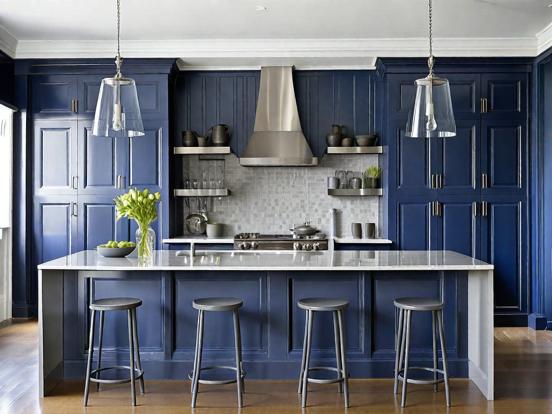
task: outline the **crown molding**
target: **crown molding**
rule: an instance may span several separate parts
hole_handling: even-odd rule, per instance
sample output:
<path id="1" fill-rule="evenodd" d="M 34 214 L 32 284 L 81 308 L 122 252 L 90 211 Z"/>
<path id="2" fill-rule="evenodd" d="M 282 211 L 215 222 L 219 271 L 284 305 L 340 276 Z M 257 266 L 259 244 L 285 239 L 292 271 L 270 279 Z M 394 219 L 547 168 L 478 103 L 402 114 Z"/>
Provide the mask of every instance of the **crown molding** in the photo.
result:
<path id="1" fill-rule="evenodd" d="M 552 47 L 552 23 L 551 23 L 536 34 L 537 42 L 537 55 L 542 53 Z"/>
<path id="2" fill-rule="evenodd" d="M 0 50 L 10 57 L 15 59 L 18 41 L 4 26 L 0 25 Z"/>
<path id="3" fill-rule="evenodd" d="M 185 62 L 200 59 L 204 62 L 201 66 L 221 66 L 224 59 L 264 59 L 293 58 L 348 59 L 346 66 L 365 66 L 368 59 L 372 61 L 377 57 L 420 57 L 427 56 L 427 38 L 402 38 L 380 39 L 207 39 L 185 40 L 122 40 L 122 55 L 129 58 L 148 58 L 179 57 Z M 537 56 L 537 43 L 535 37 L 523 38 L 436 38 L 434 50 L 437 56 L 476 57 Z M 96 58 L 113 57 L 115 52 L 115 41 L 29 40 L 20 40 L 15 51 L 15 58 L 20 59 L 45 58 Z M 232 66 L 237 67 L 251 66 L 238 64 Z M 335 65 L 342 66 L 338 60 Z M 353 59 L 359 59 L 356 64 Z"/>

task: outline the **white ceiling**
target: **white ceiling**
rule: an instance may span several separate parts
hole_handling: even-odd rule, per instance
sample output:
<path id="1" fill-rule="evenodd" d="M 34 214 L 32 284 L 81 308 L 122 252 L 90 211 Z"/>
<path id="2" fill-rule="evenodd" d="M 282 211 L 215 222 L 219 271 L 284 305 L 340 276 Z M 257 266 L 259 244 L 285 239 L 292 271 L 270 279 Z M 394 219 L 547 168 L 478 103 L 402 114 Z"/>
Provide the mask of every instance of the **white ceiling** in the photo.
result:
<path id="1" fill-rule="evenodd" d="M 361 66 L 371 64 L 377 56 L 424 56 L 427 52 L 427 0 L 121 0 L 122 20 L 123 55 L 129 57 L 181 57 L 186 64 L 207 66 L 218 63 L 236 67 L 254 65 L 267 61 L 287 60 L 326 65 Z M 114 55 L 115 15 L 115 0 L 0 0 L 0 47 L 15 58 L 48 57 L 109 57 Z M 552 45 L 552 0 L 434 0 L 434 30 L 436 55 L 473 56 L 533 56 Z M 256 11 L 257 6 L 265 6 L 267 11 Z M 342 62 L 331 62 L 338 57 Z"/>

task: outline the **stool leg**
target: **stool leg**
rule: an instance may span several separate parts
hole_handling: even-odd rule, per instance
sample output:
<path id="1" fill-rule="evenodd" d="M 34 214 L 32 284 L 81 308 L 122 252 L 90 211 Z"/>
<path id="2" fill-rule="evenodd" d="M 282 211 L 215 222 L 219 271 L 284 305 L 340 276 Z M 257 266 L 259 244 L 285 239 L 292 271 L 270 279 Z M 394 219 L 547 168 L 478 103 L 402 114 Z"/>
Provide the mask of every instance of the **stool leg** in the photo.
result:
<path id="1" fill-rule="evenodd" d="M 242 398 L 242 386 L 241 363 L 241 355 L 240 335 L 239 315 L 237 309 L 233 311 L 234 328 L 235 344 L 236 374 L 236 378 L 238 398 L 238 406 L 240 409 L 243 405 Z"/>
<path id="2" fill-rule="evenodd" d="M 204 310 L 199 310 L 198 320 L 196 350 L 196 355 L 195 368 L 193 374 L 192 394 L 192 398 L 191 407 L 195 409 L 197 398 L 198 388 L 199 384 L 199 380 L 201 365 L 203 338 Z"/>
<path id="3" fill-rule="evenodd" d="M 96 379 L 100 379 L 100 373 L 99 371 L 101 367 L 102 350 L 103 342 L 103 334 L 104 320 L 105 312 L 103 311 L 99 311 L 100 315 L 99 333 L 99 337 L 98 356 L 97 369 L 98 371 L 96 375 Z M 100 388 L 100 383 L 95 384 L 98 392 Z"/>
<path id="4" fill-rule="evenodd" d="M 239 320 L 239 313 L 238 315 L 238 347 L 240 359 L 240 374 L 241 384 L 242 394 L 246 393 L 245 388 L 244 374 L 243 365 L 243 356 L 242 347 L 241 330 L 241 326 Z"/>
<path id="5" fill-rule="evenodd" d="M 137 368 L 142 374 L 140 378 L 140 386 L 141 394 L 145 394 L 144 375 L 142 369 L 140 354 L 139 342 L 137 329 L 137 325 L 136 308 L 132 309 L 132 318 L 134 338 L 134 343 L 136 355 Z"/>
<path id="6" fill-rule="evenodd" d="M 302 394 L 302 383 L 303 375 L 305 367 L 306 352 L 307 342 L 308 324 L 309 322 L 309 314 L 307 310 L 305 313 L 305 320 L 304 337 L 303 348 L 301 364 L 300 376 L 299 380 L 298 389 L 298 394 Z"/>
<path id="7" fill-rule="evenodd" d="M 437 331 L 436 320 L 436 311 L 432 311 L 432 335 L 433 357 L 433 371 L 434 369 L 433 375 L 434 381 L 437 381 L 438 355 L 437 352 L 436 329 Z M 434 392 L 438 392 L 438 385 L 436 382 L 433 387 L 434 388 Z"/>
<path id="8" fill-rule="evenodd" d="M 343 318 L 343 310 L 337 311 L 339 331 L 340 341 L 341 363 L 342 366 L 343 384 L 344 400 L 345 408 L 349 408 L 348 376 L 348 373 L 346 363 L 346 357 L 345 353 L 346 347 Z"/>
<path id="9" fill-rule="evenodd" d="M 136 399 L 135 376 L 134 351 L 133 331 L 132 314 L 132 310 L 127 310 L 128 318 L 128 323 L 129 343 L 130 365 L 131 394 L 131 401 L 133 406 L 136 406 Z"/>
<path id="10" fill-rule="evenodd" d="M 84 406 L 87 406 L 88 402 L 89 391 L 90 379 L 90 375 L 92 363 L 93 356 L 94 336 L 95 310 L 92 310 L 91 315 L 90 327 L 89 340 L 89 348 L 87 364 L 85 384 L 84 399 Z"/>
<path id="11" fill-rule="evenodd" d="M 339 379 L 343 378 L 342 375 L 341 352 L 341 344 L 340 340 L 338 323 L 337 318 L 337 311 L 332 312 L 333 317 L 334 331 L 335 347 L 337 371 L 338 369 L 337 378 Z M 338 382 L 338 392 L 341 393 L 343 392 L 343 386 L 342 382 Z"/>
<path id="12" fill-rule="evenodd" d="M 403 328 L 403 323 L 404 313 L 403 309 L 399 309 L 398 315 L 398 327 L 395 340 L 395 365 L 394 388 L 394 395 L 398 394 L 398 378 L 400 367 L 400 352 L 402 348 Z"/>
<path id="13" fill-rule="evenodd" d="M 402 394 L 401 403 L 401 407 L 405 408 L 406 404 L 407 380 L 408 374 L 409 351 L 410 343 L 410 339 L 411 317 L 411 311 L 406 309 L 405 326 L 405 332 L 406 340 L 405 338 L 404 361 L 404 368 Z"/>
<path id="14" fill-rule="evenodd" d="M 307 326 L 307 336 L 306 347 L 305 364 L 302 376 L 302 408 L 306 407 L 307 401 L 307 389 L 309 368 L 311 347 L 312 337 L 312 328 L 314 316 L 314 312 L 309 310 L 307 312 L 308 323 Z"/>
<path id="15" fill-rule="evenodd" d="M 194 379 L 197 368 L 198 349 L 197 345 L 199 342 L 200 324 L 201 314 L 199 310 L 198 312 L 198 316 L 196 329 L 196 333 L 195 348 L 193 366 L 192 373 L 192 377 L 190 385 L 190 391 L 191 395 L 193 393 L 194 383 Z"/>
<path id="16" fill-rule="evenodd" d="M 451 405 L 450 396 L 449 382 L 447 364 L 446 350 L 444 334 L 444 329 L 442 312 L 441 310 L 437 312 L 437 316 L 439 333 L 441 346 L 442 357 L 442 361 L 444 376 L 445 387 L 446 403 L 447 407 Z"/>

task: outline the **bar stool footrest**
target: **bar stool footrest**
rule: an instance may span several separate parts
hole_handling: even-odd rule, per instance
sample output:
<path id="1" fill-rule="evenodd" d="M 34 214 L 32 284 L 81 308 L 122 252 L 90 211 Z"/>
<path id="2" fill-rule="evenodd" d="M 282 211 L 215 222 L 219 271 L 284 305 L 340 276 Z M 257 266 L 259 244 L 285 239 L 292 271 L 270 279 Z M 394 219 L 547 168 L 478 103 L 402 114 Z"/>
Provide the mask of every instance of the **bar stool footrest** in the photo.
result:
<path id="1" fill-rule="evenodd" d="M 307 381 L 310 383 L 323 384 L 331 384 L 335 383 L 342 382 L 344 381 L 344 377 L 339 378 L 321 379 L 309 377 L 307 377 Z M 339 374 L 339 370 L 337 368 L 333 367 L 318 366 L 316 367 L 309 367 L 308 371 L 332 371 Z"/>
<path id="2" fill-rule="evenodd" d="M 438 380 L 429 379 L 427 380 L 411 378 L 407 378 L 407 383 L 413 384 L 426 385 L 431 385 L 435 384 L 444 383 L 444 372 L 442 369 L 436 369 L 429 367 L 409 367 L 408 370 L 420 370 L 430 372 L 434 372 L 443 375 L 443 377 L 436 379 Z M 398 374 L 398 381 L 404 381 L 404 369 L 401 369 Z"/>
<path id="3" fill-rule="evenodd" d="M 224 380 L 207 380 L 199 378 L 198 381 L 200 384 L 215 385 L 220 385 L 236 383 L 236 378 Z M 233 366 L 209 366 L 207 367 L 203 367 L 199 369 L 200 372 L 209 370 L 222 369 L 231 370 L 235 372 L 237 371 L 237 368 Z M 193 371 L 188 373 L 188 379 L 193 380 Z M 245 378 L 246 373 L 243 369 L 242 372 L 241 379 Z"/>
<path id="4" fill-rule="evenodd" d="M 131 382 L 131 378 L 117 379 L 103 379 L 97 378 L 97 374 L 103 371 L 119 369 L 120 370 L 132 370 L 129 366 L 118 365 L 116 366 L 105 367 L 98 369 L 92 370 L 90 373 L 90 382 L 98 383 L 103 384 L 120 384 L 127 383 Z M 145 371 L 134 368 L 134 379 L 138 380 L 143 377 Z"/>

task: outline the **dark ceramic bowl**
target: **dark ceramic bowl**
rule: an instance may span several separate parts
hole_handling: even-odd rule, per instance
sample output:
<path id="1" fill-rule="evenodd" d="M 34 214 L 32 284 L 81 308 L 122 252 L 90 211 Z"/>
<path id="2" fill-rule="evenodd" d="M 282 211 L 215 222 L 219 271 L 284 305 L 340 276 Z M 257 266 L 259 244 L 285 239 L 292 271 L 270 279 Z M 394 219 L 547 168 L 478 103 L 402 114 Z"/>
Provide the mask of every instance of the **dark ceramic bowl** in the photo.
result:
<path id="1" fill-rule="evenodd" d="M 353 138 L 349 137 L 345 137 L 347 138 L 343 138 L 341 142 L 341 146 L 346 147 L 351 147 L 354 145 L 354 141 Z"/>
<path id="2" fill-rule="evenodd" d="M 135 249 L 135 247 L 111 248 L 104 247 L 98 246 L 97 249 L 98 254 L 104 257 L 108 257 L 112 258 L 123 257 L 127 256 L 132 253 Z"/>
<path id="3" fill-rule="evenodd" d="M 355 137 L 357 142 L 357 145 L 362 147 L 371 146 L 375 146 L 377 142 L 377 136 L 372 134 L 368 135 L 358 135 Z"/>

